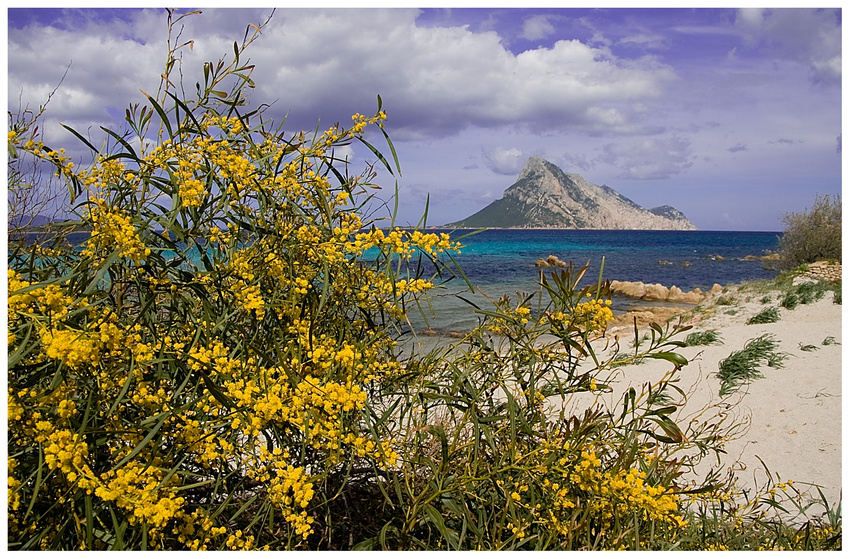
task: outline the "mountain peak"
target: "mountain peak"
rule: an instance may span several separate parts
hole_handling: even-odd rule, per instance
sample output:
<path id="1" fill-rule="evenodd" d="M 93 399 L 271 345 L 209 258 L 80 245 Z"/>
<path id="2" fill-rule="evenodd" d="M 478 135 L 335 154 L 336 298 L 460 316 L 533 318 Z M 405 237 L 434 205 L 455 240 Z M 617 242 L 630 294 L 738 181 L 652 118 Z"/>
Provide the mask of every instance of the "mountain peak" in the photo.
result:
<path id="1" fill-rule="evenodd" d="M 536 168 L 544 167 L 548 162 L 542 158 L 537 156 L 531 156 L 526 162 L 520 175 L 526 172 Z"/>
<path id="2" fill-rule="evenodd" d="M 531 156 L 526 162 L 522 170 L 519 175 L 517 181 L 521 180 L 529 175 L 542 174 L 547 174 L 564 173 L 560 169 L 550 162 L 538 156 Z"/>
<path id="3" fill-rule="evenodd" d="M 589 182 L 577 174 L 567 174 L 550 162 L 533 155 L 527 161 L 515 182 L 504 191 L 503 197 L 466 219 L 449 225 L 456 227 L 499 227 L 589 229 L 696 229 L 683 214 L 669 205 L 647 210 L 607 186 L 599 186 Z"/>

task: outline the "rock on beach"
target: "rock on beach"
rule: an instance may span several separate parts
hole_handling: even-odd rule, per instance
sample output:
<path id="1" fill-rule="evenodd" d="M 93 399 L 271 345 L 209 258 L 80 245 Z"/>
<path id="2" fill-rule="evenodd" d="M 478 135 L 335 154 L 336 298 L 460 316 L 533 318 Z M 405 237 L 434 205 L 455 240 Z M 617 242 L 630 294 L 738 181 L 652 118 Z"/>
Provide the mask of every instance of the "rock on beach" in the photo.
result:
<path id="1" fill-rule="evenodd" d="M 566 267 L 567 263 L 562 260 L 554 255 L 549 255 L 545 260 L 541 258 L 535 262 L 535 266 L 539 268 L 546 267 Z"/>
<path id="2" fill-rule="evenodd" d="M 700 304 L 706 297 L 706 293 L 699 288 L 686 292 L 674 285 L 669 288 L 657 283 L 653 284 L 645 284 L 641 282 L 619 281 L 615 280 L 611 282 L 611 288 L 614 293 L 624 296 L 639 299 L 651 301 L 661 301 L 676 302 L 688 304 Z M 723 288 L 719 284 L 715 284 L 708 293 L 713 294 L 719 293 Z"/>
<path id="3" fill-rule="evenodd" d="M 805 275 L 805 277 L 816 279 L 823 279 L 827 281 L 834 282 L 841 280 L 841 263 L 831 263 L 827 261 L 818 261 L 808 266 Z"/>

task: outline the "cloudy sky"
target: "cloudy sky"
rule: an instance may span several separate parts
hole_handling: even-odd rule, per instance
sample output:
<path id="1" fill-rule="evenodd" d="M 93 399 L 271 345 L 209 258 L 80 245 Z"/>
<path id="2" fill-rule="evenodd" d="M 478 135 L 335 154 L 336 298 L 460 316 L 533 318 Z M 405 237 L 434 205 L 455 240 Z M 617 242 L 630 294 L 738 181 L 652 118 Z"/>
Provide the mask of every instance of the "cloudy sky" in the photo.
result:
<path id="1" fill-rule="evenodd" d="M 669 204 L 684 212 L 700 230 L 781 230 L 783 214 L 811 207 L 816 195 L 841 193 L 841 9 L 632 9 L 628 8 L 278 9 L 247 54 L 256 67 L 252 102 L 273 104 L 268 114 L 290 131 L 349 121 L 353 113 L 372 114 L 379 94 L 390 117 L 385 127 L 396 145 L 402 169 L 399 185 L 401 223 L 417 223 L 430 193 L 429 226 L 460 220 L 498 198 L 514 181 L 529 156 L 538 155 L 594 183 L 608 185 L 646 208 Z M 38 107 L 61 82 L 49 105 L 45 131 L 52 146 L 79 144 L 55 123 L 61 122 L 97 137 L 98 126 L 120 127 L 124 109 L 157 89 L 166 45 L 165 12 L 158 9 L 93 9 L 13 8 L 8 11 L 8 108 Z M 207 9 L 182 21 L 182 39 L 195 41 L 181 56 L 186 83 L 194 83 L 203 62 L 226 57 L 249 24 L 264 22 L 272 10 L 262 9 Z M 394 179 L 382 177 L 389 193 Z M 367 157 L 363 149 L 351 156 Z"/>

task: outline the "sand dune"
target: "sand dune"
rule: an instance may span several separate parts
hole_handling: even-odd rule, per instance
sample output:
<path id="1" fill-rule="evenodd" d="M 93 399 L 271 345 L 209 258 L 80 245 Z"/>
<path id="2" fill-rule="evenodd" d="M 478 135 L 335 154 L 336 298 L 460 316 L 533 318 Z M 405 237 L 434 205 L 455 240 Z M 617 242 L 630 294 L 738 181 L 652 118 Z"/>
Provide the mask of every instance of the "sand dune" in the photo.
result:
<path id="1" fill-rule="evenodd" d="M 733 288 L 725 296 L 736 301 L 732 305 L 704 304 L 705 311 L 692 314 L 686 323 L 693 324 L 692 332 L 718 330 L 722 338 L 722 344 L 688 347 L 677 350 L 691 362 L 680 371 L 680 386 L 689 391 L 687 404 L 679 411 L 678 421 L 685 421 L 695 411 L 708 404 L 720 402 L 720 380 L 715 376 L 721 360 L 743 347 L 748 341 L 765 334 L 772 334 L 779 343 L 777 351 L 789 354 L 782 368 L 759 367 L 764 377 L 741 387 L 726 401 L 735 420 L 748 424 L 746 431 L 726 445 L 727 454 L 721 467 L 736 473 L 741 486 L 753 489 L 763 485 L 769 473 L 777 481 L 793 480 L 800 491 L 810 490 L 816 499 L 818 493 L 806 484 L 818 484 L 830 502 L 838 504 L 842 486 L 842 344 L 842 305 L 833 303 L 833 293 L 829 292 L 819 301 L 790 310 L 781 308 L 780 321 L 769 324 L 745 324 L 748 319 L 766 307 L 779 305 L 779 292 L 766 293 Z M 610 396 L 615 401 L 627 387 L 655 381 L 671 368 L 668 362 L 649 360 L 623 369 Z M 627 341 L 634 337 L 624 327 L 621 332 Z M 770 294 L 772 302 L 765 304 L 761 299 Z"/>

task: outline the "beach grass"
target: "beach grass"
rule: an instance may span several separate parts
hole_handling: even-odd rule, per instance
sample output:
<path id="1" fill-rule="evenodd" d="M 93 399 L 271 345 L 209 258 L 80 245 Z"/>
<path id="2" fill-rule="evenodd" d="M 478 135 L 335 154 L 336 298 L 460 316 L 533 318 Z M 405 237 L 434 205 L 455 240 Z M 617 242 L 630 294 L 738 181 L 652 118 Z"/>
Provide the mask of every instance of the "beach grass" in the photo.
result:
<path id="1" fill-rule="evenodd" d="M 708 330 L 701 332 L 695 332 L 688 334 L 685 340 L 685 344 L 688 346 L 710 345 L 722 342 L 722 338 L 718 330 Z"/>
<path id="2" fill-rule="evenodd" d="M 780 368 L 788 355 L 776 352 L 778 343 L 772 334 L 765 334 L 746 343 L 743 349 L 734 352 L 720 362 L 716 376 L 721 380 L 720 395 L 725 396 L 736 390 L 741 386 L 763 377 L 759 369 L 763 364 L 773 368 Z"/>
<path id="3" fill-rule="evenodd" d="M 769 306 L 747 320 L 746 324 L 765 324 L 777 322 L 780 318 L 780 313 L 778 308 Z"/>

